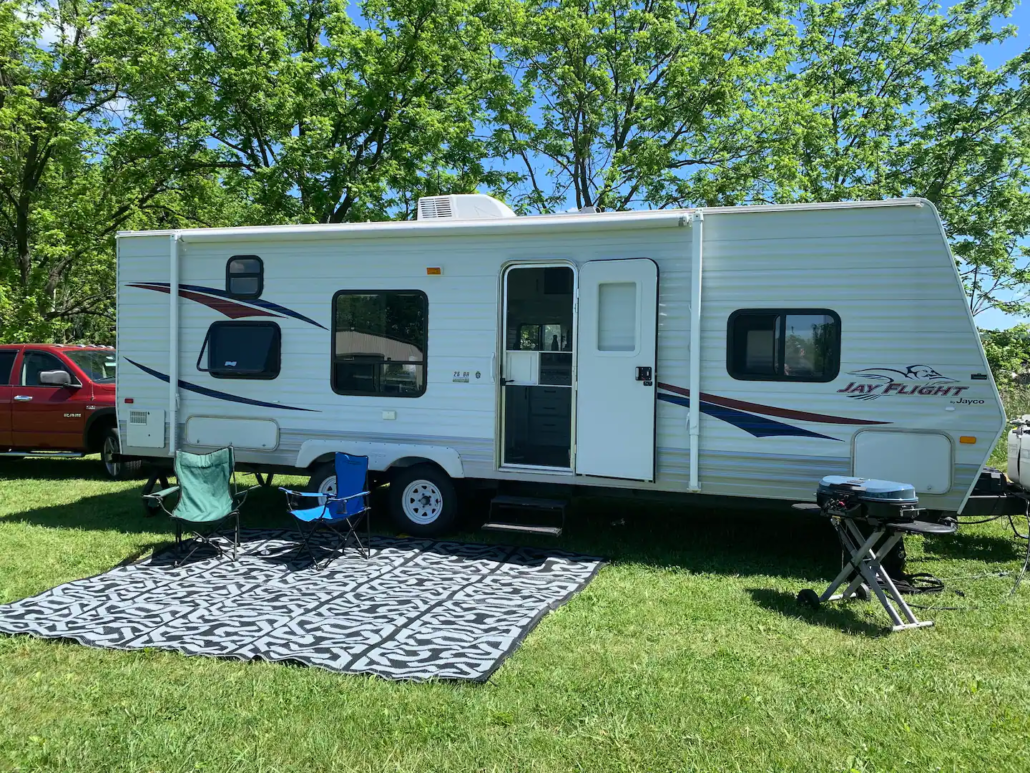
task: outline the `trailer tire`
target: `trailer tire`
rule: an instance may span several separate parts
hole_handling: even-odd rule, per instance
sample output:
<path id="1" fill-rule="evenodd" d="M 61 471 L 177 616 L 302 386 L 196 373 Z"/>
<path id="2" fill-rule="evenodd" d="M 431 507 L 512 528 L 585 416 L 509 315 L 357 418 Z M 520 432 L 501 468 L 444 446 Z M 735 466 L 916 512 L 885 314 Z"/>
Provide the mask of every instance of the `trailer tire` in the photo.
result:
<path id="1" fill-rule="evenodd" d="M 418 536 L 436 536 L 446 533 L 455 523 L 458 512 L 457 493 L 453 482 L 448 475 L 436 466 L 425 464 L 421 464 L 410 467 L 400 468 L 394 474 L 389 485 L 389 501 L 391 514 L 396 525 L 402 532 Z"/>
<path id="2" fill-rule="evenodd" d="M 307 489 L 310 492 L 315 492 L 332 496 L 337 494 L 335 463 L 330 461 L 317 466 L 312 472 Z M 308 500 L 304 506 L 309 507 L 321 506 L 325 504 L 325 500 L 312 498 L 303 498 Z"/>
<path id="3" fill-rule="evenodd" d="M 120 443 L 117 430 L 113 427 L 109 427 L 103 433 L 100 452 L 105 473 L 110 480 L 124 480 L 136 477 L 139 473 L 142 466 L 142 460 L 127 461 L 115 461 L 113 457 L 120 449 Z"/>

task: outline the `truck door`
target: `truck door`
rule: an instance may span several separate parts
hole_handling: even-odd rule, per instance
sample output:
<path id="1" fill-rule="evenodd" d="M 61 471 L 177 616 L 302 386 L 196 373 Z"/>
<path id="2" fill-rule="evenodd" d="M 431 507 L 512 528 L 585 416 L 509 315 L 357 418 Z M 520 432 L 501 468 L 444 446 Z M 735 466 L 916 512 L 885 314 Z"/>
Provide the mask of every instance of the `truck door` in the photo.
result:
<path id="1" fill-rule="evenodd" d="M 54 449 L 79 450 L 83 444 L 85 396 L 79 397 L 81 386 L 69 368 L 56 356 L 51 353 L 25 350 L 14 387 L 11 409 L 14 447 L 26 449 Z M 40 374 L 45 371 L 63 370 L 72 375 L 73 386 L 49 386 L 40 383 Z"/>
<path id="2" fill-rule="evenodd" d="M 655 427 L 658 266 L 650 259 L 588 261 L 581 267 L 579 289 L 576 473 L 616 478 L 652 481 L 655 475 Z"/>
<path id="3" fill-rule="evenodd" d="M 11 408 L 11 401 L 13 394 L 13 389 L 10 385 L 14 362 L 18 352 L 14 349 L 0 350 L 0 451 L 4 450 L 12 445 Z"/>

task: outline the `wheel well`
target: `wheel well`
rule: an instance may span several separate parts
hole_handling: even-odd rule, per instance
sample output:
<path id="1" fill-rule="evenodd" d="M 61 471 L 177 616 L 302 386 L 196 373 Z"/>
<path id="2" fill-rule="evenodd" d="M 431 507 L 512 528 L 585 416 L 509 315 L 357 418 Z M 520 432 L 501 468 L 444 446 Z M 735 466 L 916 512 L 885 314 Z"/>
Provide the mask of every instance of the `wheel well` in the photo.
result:
<path id="1" fill-rule="evenodd" d="M 444 474 L 449 478 L 449 474 L 441 465 L 434 461 L 423 457 L 404 457 L 395 460 L 385 472 L 386 475 L 391 476 L 398 470 L 420 465 L 427 465 L 433 467 Z"/>
<path id="2" fill-rule="evenodd" d="M 116 418 L 114 414 L 111 414 L 98 416 L 89 426 L 87 430 L 86 443 L 86 450 L 90 452 L 97 452 L 100 450 L 104 433 L 107 429 L 116 427 Z"/>
<path id="3" fill-rule="evenodd" d="M 400 458 L 391 463 L 387 469 L 382 471 L 376 471 L 370 470 L 370 474 L 388 478 L 397 470 L 419 465 L 430 465 L 449 477 L 450 475 L 439 463 L 424 457 L 410 456 Z M 333 454 L 324 454 L 314 459 L 307 469 L 310 475 L 316 469 L 324 464 L 333 462 L 334 458 Z"/>

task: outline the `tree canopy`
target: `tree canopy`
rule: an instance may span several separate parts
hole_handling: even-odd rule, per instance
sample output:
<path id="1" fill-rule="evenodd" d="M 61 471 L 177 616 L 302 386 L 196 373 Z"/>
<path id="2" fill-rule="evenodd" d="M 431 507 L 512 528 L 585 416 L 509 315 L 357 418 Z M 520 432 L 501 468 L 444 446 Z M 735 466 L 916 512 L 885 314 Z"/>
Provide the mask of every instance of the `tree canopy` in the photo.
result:
<path id="1" fill-rule="evenodd" d="M 340 0 L 7 0 L 0 8 L 0 340 L 113 340 L 114 234 L 122 229 L 412 218 L 418 196 L 479 190 L 500 197 L 524 214 L 587 207 L 618 209 L 924 196 L 939 209 L 975 315 L 991 307 L 1015 314 L 1030 314 L 1030 50 L 991 68 L 980 54 L 1016 33 L 1003 23 L 1015 0 L 964 0 L 947 9 L 917 0 L 364 0 L 353 5 Z"/>

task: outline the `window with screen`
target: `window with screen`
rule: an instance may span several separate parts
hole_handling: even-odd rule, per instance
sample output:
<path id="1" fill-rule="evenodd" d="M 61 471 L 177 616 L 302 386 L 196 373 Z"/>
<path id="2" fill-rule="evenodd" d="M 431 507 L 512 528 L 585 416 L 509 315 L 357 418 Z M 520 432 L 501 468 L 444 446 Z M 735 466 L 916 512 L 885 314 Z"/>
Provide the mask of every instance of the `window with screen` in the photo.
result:
<path id="1" fill-rule="evenodd" d="M 252 255 L 247 256 L 234 256 L 228 261 L 226 269 L 226 291 L 230 296 L 240 299 L 258 299 L 263 292 L 263 263 L 260 257 Z"/>
<path id="2" fill-rule="evenodd" d="M 13 350 L 0 350 L 0 386 L 9 384 L 14 362 L 17 352 Z"/>
<path id="3" fill-rule="evenodd" d="M 331 383 L 335 392 L 348 395 L 381 395 L 397 397 L 417 397 L 425 393 L 428 304 L 427 296 L 420 291 L 340 291 L 333 298 L 333 341 Z"/>
<path id="4" fill-rule="evenodd" d="M 743 380 L 827 382 L 837 377 L 840 365 L 841 321 L 834 311 L 820 309 L 812 310 L 757 309 L 735 311 L 729 319 L 727 341 L 727 370 L 733 378 Z"/>
<path id="5" fill-rule="evenodd" d="M 198 370 L 210 372 L 215 378 L 260 379 L 274 379 L 279 375 L 281 364 L 281 330 L 275 322 L 217 322 L 210 325 L 197 365 Z M 202 366 L 205 350 L 207 355 L 206 367 Z"/>

